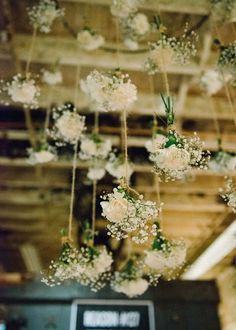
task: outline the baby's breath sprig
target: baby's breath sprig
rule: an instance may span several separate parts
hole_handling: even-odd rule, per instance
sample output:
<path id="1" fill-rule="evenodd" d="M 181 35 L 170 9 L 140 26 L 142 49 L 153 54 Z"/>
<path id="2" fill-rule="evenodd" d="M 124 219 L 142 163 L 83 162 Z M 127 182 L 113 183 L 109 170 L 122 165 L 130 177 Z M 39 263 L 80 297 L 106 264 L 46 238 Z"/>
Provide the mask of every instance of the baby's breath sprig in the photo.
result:
<path id="1" fill-rule="evenodd" d="M 220 194 L 223 199 L 232 210 L 235 214 L 236 212 L 236 185 L 233 180 L 232 178 L 225 177 L 226 181 L 225 183 L 225 187 L 220 189 L 219 188 Z"/>

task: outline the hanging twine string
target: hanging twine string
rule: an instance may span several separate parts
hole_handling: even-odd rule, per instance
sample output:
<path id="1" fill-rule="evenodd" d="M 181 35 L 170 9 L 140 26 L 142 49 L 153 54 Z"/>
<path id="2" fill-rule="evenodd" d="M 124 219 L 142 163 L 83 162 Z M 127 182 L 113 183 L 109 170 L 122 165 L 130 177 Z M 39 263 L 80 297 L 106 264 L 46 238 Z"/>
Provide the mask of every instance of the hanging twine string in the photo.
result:
<path id="1" fill-rule="evenodd" d="M 119 23 L 118 19 L 115 19 L 116 35 L 116 50 L 117 64 L 118 69 L 120 66 L 120 55 L 119 40 Z"/>
<path id="2" fill-rule="evenodd" d="M 158 176 L 154 174 L 154 181 L 156 192 L 156 198 L 158 207 L 162 206 L 161 205 L 160 187 L 160 182 Z M 159 216 L 159 220 L 160 228 L 163 229 L 163 222 L 162 211 L 160 211 Z"/>
<path id="3" fill-rule="evenodd" d="M 69 211 L 68 230 L 68 237 L 71 242 L 72 240 L 72 228 L 73 214 L 73 210 L 75 191 L 76 172 L 77 159 L 78 149 L 78 141 L 77 141 L 74 147 L 73 165 L 72 168 L 72 176 L 71 193 L 70 206 Z"/>
<path id="4" fill-rule="evenodd" d="M 157 113 L 155 111 L 155 107 L 154 90 L 154 80 L 152 75 L 149 75 L 149 83 L 150 87 L 151 99 L 153 110 L 153 128 L 152 126 L 153 132 L 152 131 L 154 137 L 155 134 L 158 126 Z"/>
<path id="5" fill-rule="evenodd" d="M 25 70 L 25 75 L 27 75 L 29 71 L 31 62 L 32 61 L 32 57 L 35 44 L 37 32 L 37 28 L 35 26 L 33 29 L 33 33 L 31 42 L 29 51 L 27 60 Z"/>
<path id="6" fill-rule="evenodd" d="M 122 128 L 124 141 L 123 148 L 124 157 L 125 171 L 125 182 L 128 186 L 129 181 L 128 174 L 128 140 L 127 123 L 127 116 L 125 108 L 122 112 Z"/>
<path id="7" fill-rule="evenodd" d="M 222 143 L 220 127 L 219 122 L 218 120 L 216 111 L 214 101 L 212 96 L 208 96 L 208 99 L 210 106 L 212 112 L 213 120 L 214 125 L 217 137 L 218 149 L 219 150 L 221 149 L 221 145 Z"/>
<path id="8" fill-rule="evenodd" d="M 46 113 L 44 125 L 44 139 L 45 143 L 47 139 L 47 130 L 49 127 L 50 118 L 51 110 L 51 106 L 53 98 L 53 96 L 54 86 L 50 86 L 49 93 L 48 101 L 48 105 L 46 109 Z"/>
<path id="9" fill-rule="evenodd" d="M 74 106 L 76 107 L 78 96 L 78 88 L 80 77 L 80 66 L 81 65 L 77 64 L 76 72 L 75 81 L 74 96 Z"/>

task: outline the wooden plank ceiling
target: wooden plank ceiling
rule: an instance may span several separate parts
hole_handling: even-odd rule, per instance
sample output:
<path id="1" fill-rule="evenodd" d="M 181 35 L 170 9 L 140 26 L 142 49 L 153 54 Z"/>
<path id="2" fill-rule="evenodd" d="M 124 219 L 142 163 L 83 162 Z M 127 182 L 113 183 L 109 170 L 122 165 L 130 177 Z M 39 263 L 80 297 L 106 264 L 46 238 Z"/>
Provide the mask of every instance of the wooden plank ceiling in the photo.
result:
<path id="1" fill-rule="evenodd" d="M 1 187 L 0 200 L 0 242 L 2 267 L 5 271 L 25 271 L 24 261 L 20 259 L 19 246 L 25 243 L 31 243 L 37 248 L 42 265 L 46 267 L 48 263 L 56 254 L 59 246 L 59 230 L 66 225 L 69 206 L 71 174 L 71 150 L 67 150 L 58 161 L 36 168 L 26 163 L 26 149 L 29 145 L 29 136 L 24 119 L 24 112 L 20 107 L 5 107 L 2 103 L 1 107 L 0 160 L 0 183 Z M 115 25 L 109 10 L 110 0 L 68 0 L 59 2 L 65 9 L 66 19 L 73 31 L 79 31 L 85 24 L 91 26 L 105 37 L 107 50 L 99 50 L 89 53 L 78 51 L 75 39 L 60 20 L 56 21 L 51 34 L 38 34 L 33 54 L 31 71 L 37 73 L 59 60 L 63 78 L 63 84 L 54 88 L 51 101 L 50 92 L 46 85 L 41 85 L 40 109 L 31 112 L 34 126 L 39 132 L 43 125 L 46 107 L 72 100 L 75 80 L 75 66 L 80 63 L 82 79 L 95 67 L 99 69 L 111 69 L 118 66 L 114 58 L 115 40 Z M 200 37 L 198 56 L 191 64 L 183 67 L 175 66 L 168 68 L 171 92 L 175 97 L 177 125 L 184 134 L 190 134 L 196 130 L 205 141 L 207 148 L 214 152 L 217 148 L 216 135 L 209 101 L 198 86 L 199 74 L 206 68 L 214 67 L 217 59 L 217 51 L 212 44 L 212 37 L 215 33 L 209 21 L 207 0 L 191 1 L 160 1 L 159 8 L 156 1 L 145 1 L 140 10 L 148 15 L 150 20 L 159 10 L 163 21 L 169 32 L 178 35 L 182 30 L 185 22 L 198 27 L 197 32 Z M 219 189 L 224 183 L 224 175 L 207 172 L 193 172 L 188 182 L 161 183 L 161 198 L 164 203 L 163 214 L 163 224 L 165 233 L 170 237 L 183 238 L 188 244 L 188 263 L 192 262 L 212 240 L 212 235 L 221 234 L 233 219 L 226 206 L 219 196 Z M 162 110 L 157 107 L 159 95 L 164 89 L 160 74 L 154 77 L 155 92 L 154 101 L 150 91 L 147 74 L 142 70 L 146 53 L 121 53 L 120 58 L 120 67 L 129 73 L 132 80 L 138 87 L 139 97 L 128 119 L 129 135 L 128 141 L 130 158 L 134 163 L 135 172 L 132 178 L 132 185 L 148 198 L 155 200 L 156 196 L 155 178 L 143 144 L 151 135 L 151 124 L 153 111 L 163 115 Z M 3 0 L 1 6 L 1 31 L 6 31 L 8 39 L 0 44 L 0 63 L 1 79 L 10 78 L 16 72 L 17 64 L 24 65 L 28 54 L 32 31 L 28 23 L 26 8 L 32 1 Z M 224 150 L 236 152 L 236 140 L 235 127 L 230 109 L 223 89 L 213 99 L 222 134 L 222 142 Z M 76 201 L 74 209 L 74 217 L 78 224 L 91 215 L 91 186 L 86 185 L 86 164 L 78 162 L 77 172 Z M 100 120 L 100 132 L 111 139 L 115 147 L 120 148 L 120 122 L 118 114 L 102 114 Z M 75 104 L 87 117 L 88 132 L 92 130 L 93 116 L 89 111 L 89 105 L 85 95 L 80 90 Z M 98 197 L 103 190 L 110 191 L 113 186 L 112 178 L 108 174 L 98 185 Z M 231 24 L 219 28 L 224 43 L 232 41 Z M 99 240 L 106 240 L 105 229 L 105 221 L 100 218 L 100 210 L 98 206 L 97 217 L 97 227 L 103 231 Z M 125 254 L 125 246 L 120 245 L 120 253 Z M 209 277 L 215 277 L 218 273 L 218 267 Z M 141 46 L 147 49 L 147 40 Z M 228 263 L 224 259 L 223 267 L 227 267 Z M 115 247 L 116 242 L 110 242 L 111 247 Z M 233 96 L 236 90 L 231 89 Z M 134 246 L 138 251 L 140 247 Z"/>

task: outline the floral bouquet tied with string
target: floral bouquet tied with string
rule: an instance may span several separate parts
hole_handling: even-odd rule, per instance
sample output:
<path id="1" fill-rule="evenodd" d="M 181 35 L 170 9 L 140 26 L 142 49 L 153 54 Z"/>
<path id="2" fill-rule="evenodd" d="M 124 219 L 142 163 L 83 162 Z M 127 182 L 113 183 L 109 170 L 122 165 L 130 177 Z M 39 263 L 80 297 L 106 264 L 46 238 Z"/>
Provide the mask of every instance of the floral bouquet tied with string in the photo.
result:
<path id="1" fill-rule="evenodd" d="M 95 70 L 88 75 L 86 79 L 81 81 L 81 88 L 89 97 L 95 106 L 97 111 L 119 111 L 127 109 L 137 100 L 137 89 L 135 85 L 130 81 L 128 74 L 122 74 L 119 70 L 115 70 L 111 72 L 99 72 Z"/>
<path id="2" fill-rule="evenodd" d="M 28 9 L 28 13 L 30 21 L 34 28 L 38 29 L 40 32 L 44 33 L 48 33 L 51 31 L 51 27 L 55 19 L 64 15 L 64 9 L 58 8 L 57 5 L 56 1 L 52 0 L 40 0 L 38 5 L 33 6 L 33 7 Z"/>
<path id="3" fill-rule="evenodd" d="M 145 201 L 142 196 L 132 189 L 125 185 L 121 185 L 113 189 L 113 192 L 107 195 L 103 196 L 103 200 L 101 203 L 102 211 L 102 215 L 110 222 L 107 226 L 108 230 L 108 234 L 115 238 L 119 240 L 123 238 L 128 238 L 129 235 L 131 235 L 133 241 L 139 244 L 146 242 L 149 236 L 149 230 L 151 233 L 155 233 L 156 228 L 154 224 L 150 229 L 148 225 L 148 220 L 152 219 L 158 215 L 159 210 L 154 202 L 150 201 Z"/>
<path id="4" fill-rule="evenodd" d="M 33 165 L 37 164 L 41 164 L 50 162 L 56 160 L 57 158 L 56 148 L 55 148 L 51 146 L 47 143 L 46 142 L 40 144 L 34 148 L 31 148 L 27 149 L 28 155 L 29 155 L 28 162 L 29 163 Z"/>
<path id="5" fill-rule="evenodd" d="M 99 34 L 90 28 L 89 27 L 85 27 L 80 31 L 78 32 L 77 37 L 77 41 L 80 48 L 81 49 L 87 51 L 92 51 L 97 49 L 104 45 L 105 41 L 103 36 Z"/>

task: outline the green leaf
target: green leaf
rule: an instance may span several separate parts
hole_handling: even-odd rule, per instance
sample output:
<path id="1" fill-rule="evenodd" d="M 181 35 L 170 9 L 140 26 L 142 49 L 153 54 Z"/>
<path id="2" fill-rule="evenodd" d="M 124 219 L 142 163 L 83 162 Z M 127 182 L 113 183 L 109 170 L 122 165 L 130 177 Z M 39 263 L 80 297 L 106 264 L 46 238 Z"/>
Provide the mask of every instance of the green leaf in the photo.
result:
<path id="1" fill-rule="evenodd" d="M 165 96 L 162 94 L 161 93 L 161 97 L 165 107 L 165 110 L 167 118 L 167 124 L 168 126 L 173 124 L 174 122 L 174 118 L 175 120 L 174 116 L 173 105 L 173 101 L 171 97 L 169 96 Z"/>

